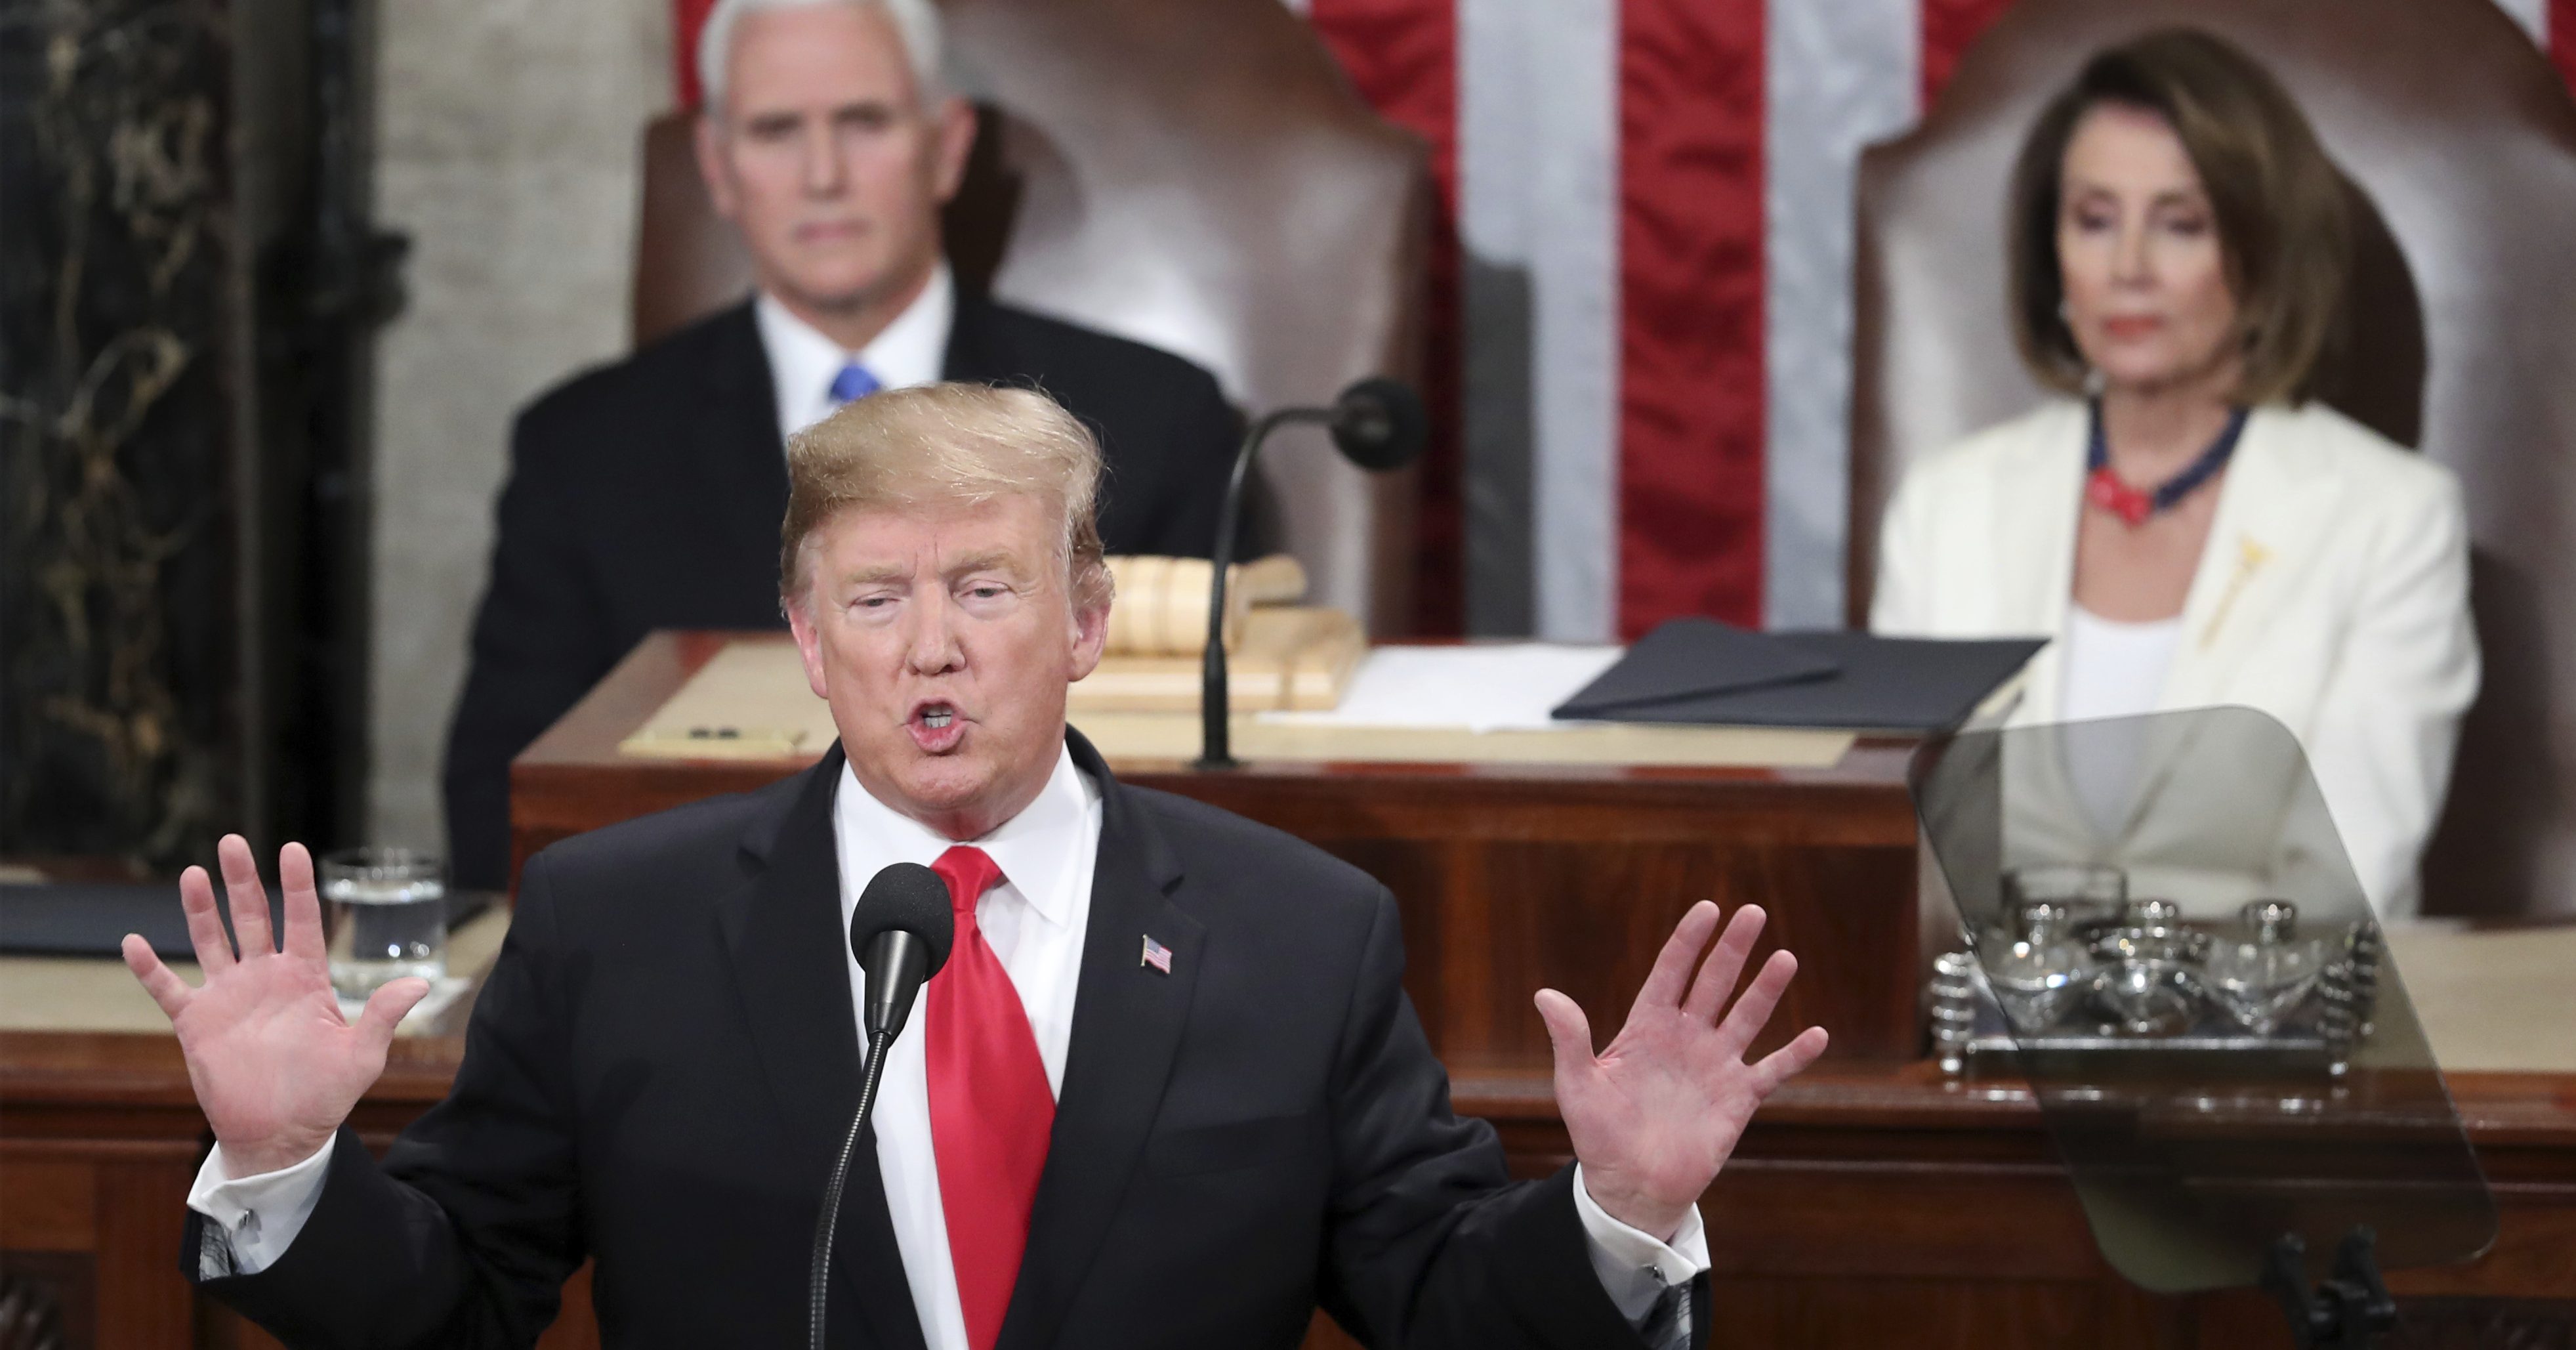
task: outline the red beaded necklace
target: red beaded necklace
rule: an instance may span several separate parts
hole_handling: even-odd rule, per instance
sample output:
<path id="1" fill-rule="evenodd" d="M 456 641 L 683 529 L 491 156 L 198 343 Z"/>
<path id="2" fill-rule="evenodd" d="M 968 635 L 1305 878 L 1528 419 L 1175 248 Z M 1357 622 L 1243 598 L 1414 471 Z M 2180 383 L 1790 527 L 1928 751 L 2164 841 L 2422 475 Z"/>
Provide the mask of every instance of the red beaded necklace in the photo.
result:
<path id="1" fill-rule="evenodd" d="M 2085 490 L 2087 501 L 2121 518 L 2132 529 L 2141 525 L 2152 515 L 2173 507 L 2212 477 L 2230 458 L 2250 413 L 2247 408 L 2235 408 L 2226 426 L 2211 445 L 2188 466 L 2152 490 L 2139 489 L 2120 479 L 2110 466 L 2100 401 L 2096 399 L 2089 404 L 2088 476 Z"/>

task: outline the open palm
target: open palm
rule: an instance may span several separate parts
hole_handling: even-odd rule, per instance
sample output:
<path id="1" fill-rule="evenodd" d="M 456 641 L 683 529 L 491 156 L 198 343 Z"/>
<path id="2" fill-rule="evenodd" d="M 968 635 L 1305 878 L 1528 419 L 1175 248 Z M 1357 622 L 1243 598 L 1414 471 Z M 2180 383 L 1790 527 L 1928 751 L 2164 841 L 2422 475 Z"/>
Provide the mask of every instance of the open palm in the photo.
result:
<path id="1" fill-rule="evenodd" d="M 1588 1020 L 1570 997 L 1543 989 L 1535 1000 L 1552 1039 L 1556 1098 L 1592 1200 L 1613 1217 L 1660 1239 L 1669 1238 L 1727 1161 L 1757 1107 L 1783 1082 L 1812 1064 L 1828 1043 L 1825 1030 L 1812 1026 L 1763 1059 L 1748 1065 L 1743 1054 L 1769 1020 L 1797 967 L 1787 950 L 1774 952 L 1730 1011 L 1726 1003 L 1762 930 L 1765 915 L 1751 905 L 1739 908 L 1703 964 L 1699 960 L 1718 924 L 1718 906 L 1704 901 L 1689 910 L 1666 943 L 1615 1039 L 1595 1055 Z"/>
<path id="2" fill-rule="evenodd" d="M 130 969 L 167 1015 L 180 1041 L 195 1094 L 235 1177 L 293 1165 L 319 1150 L 382 1071 L 395 1027 L 430 987 L 417 977 L 393 981 L 376 991 L 356 1024 L 344 1021 L 332 990 L 311 858 L 302 845 L 290 843 L 280 852 L 284 946 L 276 948 L 266 895 L 247 841 L 231 834 L 217 848 L 240 957 L 226 938 L 208 873 L 192 866 L 180 878 L 181 899 L 205 983 L 193 989 L 166 966 L 139 935 L 127 935 L 121 951 Z"/>

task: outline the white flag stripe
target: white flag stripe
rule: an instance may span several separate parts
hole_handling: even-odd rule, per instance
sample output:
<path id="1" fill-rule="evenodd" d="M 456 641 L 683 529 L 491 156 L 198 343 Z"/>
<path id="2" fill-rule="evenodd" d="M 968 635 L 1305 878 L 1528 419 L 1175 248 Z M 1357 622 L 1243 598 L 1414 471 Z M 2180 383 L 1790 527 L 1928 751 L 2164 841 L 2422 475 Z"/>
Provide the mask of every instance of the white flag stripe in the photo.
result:
<path id="1" fill-rule="evenodd" d="M 1615 625 L 1619 313 L 1617 229 L 1617 7 L 1613 0 L 1459 0 L 1461 242 L 1469 265 L 1524 270 L 1530 282 L 1531 556 L 1537 634 L 1564 641 L 1605 641 Z"/>
<path id="2" fill-rule="evenodd" d="M 1766 389 L 1765 622 L 1772 627 L 1840 627 L 1843 618 L 1853 306 L 1853 183 L 1860 147 L 1901 132 L 1915 121 L 1921 28 L 1916 0 L 1770 0 L 1766 11 L 1765 236 Z"/>

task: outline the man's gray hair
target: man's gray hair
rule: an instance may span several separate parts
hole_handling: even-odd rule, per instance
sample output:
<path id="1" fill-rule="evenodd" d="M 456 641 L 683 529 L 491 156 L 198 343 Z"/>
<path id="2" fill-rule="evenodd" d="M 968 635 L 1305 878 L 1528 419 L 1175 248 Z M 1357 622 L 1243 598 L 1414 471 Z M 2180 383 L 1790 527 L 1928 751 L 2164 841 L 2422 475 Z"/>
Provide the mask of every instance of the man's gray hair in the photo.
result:
<path id="1" fill-rule="evenodd" d="M 898 32 L 916 84 L 917 97 L 926 106 L 944 95 L 949 85 L 944 76 L 941 21 L 931 0 L 719 0 L 700 30 L 695 58 L 705 107 L 714 115 L 722 116 L 729 54 L 734 29 L 741 18 L 752 12 L 840 4 L 876 9 L 887 15 Z"/>

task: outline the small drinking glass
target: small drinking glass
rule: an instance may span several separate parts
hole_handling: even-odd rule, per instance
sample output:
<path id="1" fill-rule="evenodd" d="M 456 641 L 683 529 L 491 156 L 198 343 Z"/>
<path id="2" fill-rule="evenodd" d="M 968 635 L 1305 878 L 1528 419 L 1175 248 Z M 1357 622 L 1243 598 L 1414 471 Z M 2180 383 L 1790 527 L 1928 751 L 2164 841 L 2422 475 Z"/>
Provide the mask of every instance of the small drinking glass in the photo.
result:
<path id="1" fill-rule="evenodd" d="M 2081 943 L 2068 936 L 2066 907 L 2053 902 L 2040 901 L 2027 904 L 2021 912 L 2022 937 L 1998 952 L 1987 968 L 1988 982 L 2012 1025 L 2023 1034 L 2034 1034 L 2048 1030 L 2100 982 L 2099 964 Z"/>
<path id="2" fill-rule="evenodd" d="M 439 858 L 403 848 L 375 847 L 337 851 L 320 861 L 320 887 L 324 902 L 330 978 L 336 994 L 345 999 L 363 1000 L 389 981 L 415 975 L 435 982 L 445 976 L 447 891 Z"/>
<path id="3" fill-rule="evenodd" d="M 2218 1003 L 2243 1027 L 2257 1036 L 2270 1036 L 2307 1000 L 2327 964 L 2325 943 L 2296 935 L 2297 908 L 2287 900 L 2260 899 L 2247 903 L 2239 914 L 2245 937 L 2220 943 L 2207 962 L 2209 984 Z"/>

